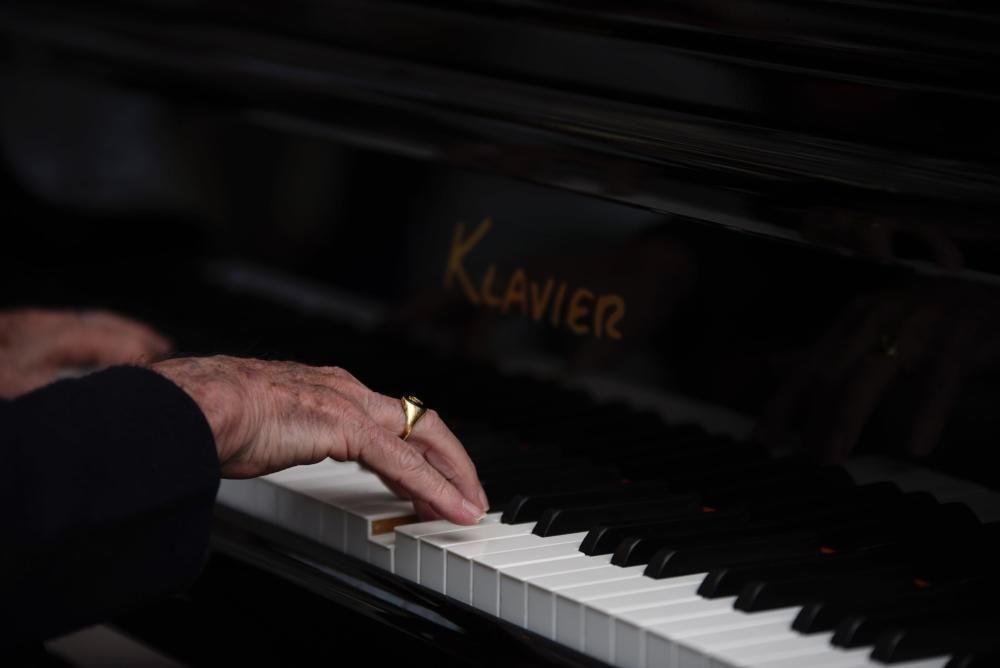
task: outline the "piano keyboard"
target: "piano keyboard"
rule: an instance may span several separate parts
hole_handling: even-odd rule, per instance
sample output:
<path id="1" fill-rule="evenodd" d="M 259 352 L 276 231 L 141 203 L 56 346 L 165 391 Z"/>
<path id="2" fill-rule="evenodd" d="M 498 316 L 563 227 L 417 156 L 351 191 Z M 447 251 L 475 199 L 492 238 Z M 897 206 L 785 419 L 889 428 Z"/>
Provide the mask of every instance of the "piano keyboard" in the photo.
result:
<path id="1" fill-rule="evenodd" d="M 416 522 L 409 503 L 395 498 L 376 476 L 351 463 L 327 461 L 250 480 L 223 480 L 218 502 L 314 541 L 615 666 L 698 668 L 865 668 L 891 663 L 902 668 L 951 668 L 993 665 L 1000 647 L 986 597 L 998 585 L 987 568 L 996 563 L 997 525 L 980 523 L 997 519 L 994 495 L 979 488 L 970 492 L 947 478 L 932 473 L 896 471 L 894 484 L 874 483 L 876 467 L 856 464 L 847 484 L 833 477 L 823 490 L 829 504 L 792 485 L 790 504 L 738 484 L 707 496 L 721 500 L 718 508 L 689 502 L 697 497 L 598 481 L 585 485 L 603 492 L 547 491 L 536 498 L 515 497 L 471 528 L 440 521 Z M 900 576 L 912 562 L 939 576 L 934 582 Z M 969 572 L 958 575 L 939 568 L 961 554 Z M 953 502 L 957 498 L 978 509 L 979 518 Z M 799 503 L 817 518 L 818 526 L 795 509 Z M 836 596 L 838 589 L 862 596 L 854 606 L 849 595 Z M 817 535 L 834 544 L 816 547 Z M 964 559 L 979 549 L 978 559 Z"/>

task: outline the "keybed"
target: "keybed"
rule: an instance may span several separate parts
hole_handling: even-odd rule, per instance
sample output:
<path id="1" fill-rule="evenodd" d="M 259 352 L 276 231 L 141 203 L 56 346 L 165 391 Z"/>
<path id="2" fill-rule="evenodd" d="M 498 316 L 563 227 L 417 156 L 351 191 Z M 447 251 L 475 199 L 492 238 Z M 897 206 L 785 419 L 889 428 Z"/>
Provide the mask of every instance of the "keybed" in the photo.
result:
<path id="1" fill-rule="evenodd" d="M 579 551 L 588 531 L 540 536 L 533 532 L 537 522 L 503 523 L 500 512 L 491 512 L 475 527 L 458 526 L 445 521 L 413 522 L 410 503 L 397 499 L 376 476 L 352 463 L 326 461 L 249 480 L 223 481 L 218 502 L 415 583 L 448 599 L 468 605 L 609 664 L 630 667 L 677 666 L 685 668 L 785 668 L 802 664 L 830 668 L 860 668 L 884 665 L 872 658 L 872 646 L 845 648 L 831 644 L 835 631 L 805 634 L 791 628 L 803 605 L 793 605 L 749 613 L 735 608 L 736 595 L 708 598 L 699 593 L 708 574 L 703 572 L 658 579 L 645 576 L 646 565 L 614 566 L 611 554 L 587 555 Z M 911 471 L 901 477 L 907 490 L 928 482 L 944 500 L 963 497 L 959 482 L 937 474 Z M 942 668 L 949 664 L 949 654 L 893 663 L 906 668 Z M 989 507 L 982 489 L 975 489 L 963 496 L 979 499 L 981 508 Z"/>

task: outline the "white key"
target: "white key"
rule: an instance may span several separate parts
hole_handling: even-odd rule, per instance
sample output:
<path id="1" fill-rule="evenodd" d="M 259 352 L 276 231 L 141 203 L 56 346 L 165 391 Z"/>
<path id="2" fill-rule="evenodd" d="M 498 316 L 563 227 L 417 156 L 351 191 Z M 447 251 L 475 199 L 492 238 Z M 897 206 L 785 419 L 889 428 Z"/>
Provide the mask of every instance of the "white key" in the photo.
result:
<path id="1" fill-rule="evenodd" d="M 601 598 L 584 605 L 584 647 L 587 654 L 609 663 L 614 662 L 615 630 L 614 621 L 619 615 L 628 611 L 654 606 L 677 605 L 682 603 L 699 602 L 703 600 L 697 594 L 699 582 L 659 589 L 646 590 L 634 593 Z"/>
<path id="2" fill-rule="evenodd" d="M 508 568 L 523 564 L 570 558 L 579 555 L 579 541 L 572 543 L 566 543 L 488 555 L 473 561 L 472 596 L 471 602 L 475 607 L 495 615 L 499 614 L 499 573 Z"/>
<path id="3" fill-rule="evenodd" d="M 254 515 L 254 484 L 262 484 L 257 480 L 244 480 L 222 479 L 217 494 L 216 502 L 242 512 Z"/>
<path id="4" fill-rule="evenodd" d="M 526 583 L 527 599 L 527 629 L 549 638 L 555 638 L 555 593 L 565 589 L 595 583 L 624 580 L 641 576 L 645 566 L 622 567 L 611 565 L 579 571 L 575 571 L 543 576 Z"/>
<path id="5" fill-rule="evenodd" d="M 845 650 L 841 648 L 831 646 L 831 651 L 809 657 L 808 664 L 810 668 L 874 668 L 880 664 L 868 660 L 872 648 L 868 647 L 857 649 Z M 801 656 L 781 659 L 767 660 L 754 664 L 755 668 L 799 668 L 804 664 Z"/>
<path id="6" fill-rule="evenodd" d="M 610 565 L 611 555 L 588 556 L 582 554 L 569 558 L 550 561 L 533 563 L 507 568 L 500 575 L 500 617 L 521 627 L 527 627 L 527 583 L 546 576 L 584 571 Z"/>
<path id="7" fill-rule="evenodd" d="M 557 544 L 570 543 L 580 544 L 586 534 L 582 533 L 569 534 L 545 538 L 529 533 L 527 534 L 507 537 L 460 545 L 454 547 L 446 548 L 445 593 L 454 598 L 467 602 L 471 602 L 472 582 L 472 561 L 487 556 L 486 555 Z"/>
<path id="8" fill-rule="evenodd" d="M 710 660 L 719 660 L 727 664 L 733 664 L 735 659 L 743 660 L 756 656 L 773 656 L 782 643 L 792 637 L 807 638 L 790 630 L 788 625 L 782 619 L 753 626 L 714 632 L 687 639 L 677 643 L 677 664 L 686 668 L 700 668 L 710 665 Z M 822 641 L 812 638 L 811 643 L 816 649 L 822 650 L 829 647 L 829 634 Z"/>
<path id="9" fill-rule="evenodd" d="M 800 608 L 789 608 L 751 614 L 736 610 L 732 607 L 736 597 L 726 597 L 721 599 L 706 600 L 706 614 L 699 614 L 693 611 L 690 617 L 658 623 L 653 623 L 645 628 L 641 650 L 645 654 L 644 662 L 646 666 L 678 665 L 678 645 L 687 639 L 724 630 L 735 630 L 767 624 L 778 620 L 790 626 Z"/>
<path id="10" fill-rule="evenodd" d="M 558 642 L 580 650 L 584 649 L 585 630 L 584 625 L 584 604 L 589 602 L 624 594 L 669 589 L 676 587 L 688 587 L 699 583 L 706 577 L 704 573 L 673 578 L 659 579 L 648 578 L 638 573 L 633 577 L 623 580 L 567 588 L 555 594 L 555 638 Z"/>
<path id="11" fill-rule="evenodd" d="M 780 630 L 767 626 L 767 632 L 755 637 L 750 633 L 744 642 L 728 638 L 713 636 L 687 640 L 696 648 L 700 649 L 702 654 L 707 654 L 730 665 L 751 665 L 756 662 L 795 657 L 803 658 L 830 651 L 832 632 L 819 634 L 802 635 L 786 627 Z M 680 660 L 678 665 L 686 668 L 687 664 Z M 762 642 L 761 637 L 767 638 Z"/>
<path id="12" fill-rule="evenodd" d="M 419 583 L 444 594 L 446 579 L 446 550 L 473 543 L 482 542 L 503 537 L 522 536 L 529 535 L 534 523 L 525 523 L 514 525 L 498 523 L 463 528 L 447 532 L 433 534 L 420 538 L 419 543 Z"/>
<path id="13" fill-rule="evenodd" d="M 266 480 L 273 482 L 278 482 L 305 479 L 312 477 L 318 477 L 360 472 L 362 470 L 356 462 L 339 462 L 329 459 L 314 464 L 295 466 L 262 476 Z"/>
<path id="14" fill-rule="evenodd" d="M 276 510 L 276 523 L 289 530 L 317 541 L 322 541 L 323 520 L 329 505 L 317 498 L 317 494 L 351 485 L 369 485 L 372 479 L 371 474 L 357 470 L 342 470 L 333 475 L 334 467 L 314 465 L 310 469 L 318 467 L 320 475 L 315 475 L 316 471 L 303 472 L 295 477 L 274 478 L 268 477 L 266 483 L 274 486 Z"/>
<path id="15" fill-rule="evenodd" d="M 436 520 L 397 527 L 395 531 L 396 535 L 394 565 L 396 573 L 414 582 L 419 582 L 419 540 L 424 536 L 464 529 L 470 529 L 476 527 L 464 527 L 445 520 Z M 490 513 L 475 526 L 499 522 L 502 513 Z"/>
<path id="16" fill-rule="evenodd" d="M 700 598 L 696 600 L 624 611 L 615 616 L 613 661 L 616 665 L 631 668 L 641 668 L 645 663 L 645 629 L 654 624 L 663 625 L 668 623 L 683 622 L 731 611 L 733 604 L 733 598 L 709 600 Z"/>
<path id="17" fill-rule="evenodd" d="M 795 665 L 823 668 L 885 668 L 887 664 L 870 659 L 871 647 L 850 650 L 828 645 L 826 647 L 820 646 L 805 652 L 788 653 L 783 658 L 762 660 L 751 657 L 738 660 L 733 664 L 739 668 L 789 668 Z M 944 668 L 950 657 L 936 657 L 931 659 L 891 664 L 892 668 Z"/>
<path id="18" fill-rule="evenodd" d="M 346 518 L 345 505 L 359 505 L 369 501 L 385 499 L 388 492 L 383 483 L 375 475 L 367 475 L 363 478 L 341 483 L 328 483 L 327 487 L 320 489 L 308 489 L 304 491 L 305 496 L 317 500 L 323 507 L 320 534 L 320 542 L 339 551 L 346 551 Z"/>
<path id="19" fill-rule="evenodd" d="M 395 533 L 386 533 L 373 536 L 370 540 L 368 551 L 368 561 L 374 565 L 383 569 L 389 572 L 394 572 L 394 555 Z"/>
<path id="20" fill-rule="evenodd" d="M 360 505 L 345 506 L 346 527 L 345 548 L 346 553 L 367 560 L 370 541 L 376 530 L 386 534 L 386 532 L 376 528 L 382 523 L 402 522 L 408 524 L 416 521 L 412 501 L 400 499 L 386 489 L 386 498 L 377 502 Z"/>

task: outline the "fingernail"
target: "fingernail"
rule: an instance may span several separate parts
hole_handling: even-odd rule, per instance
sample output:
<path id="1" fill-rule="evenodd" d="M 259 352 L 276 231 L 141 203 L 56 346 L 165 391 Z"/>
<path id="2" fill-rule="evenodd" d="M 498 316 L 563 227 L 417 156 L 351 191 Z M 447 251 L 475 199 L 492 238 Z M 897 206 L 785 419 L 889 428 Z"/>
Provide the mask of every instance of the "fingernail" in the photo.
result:
<path id="1" fill-rule="evenodd" d="M 478 522 L 487 514 L 479 507 L 465 499 L 462 499 L 462 506 L 468 516 Z"/>
<path id="2" fill-rule="evenodd" d="M 488 511 L 490 507 L 490 504 L 487 496 L 484 490 L 480 489 L 479 494 L 481 506 L 484 510 Z"/>

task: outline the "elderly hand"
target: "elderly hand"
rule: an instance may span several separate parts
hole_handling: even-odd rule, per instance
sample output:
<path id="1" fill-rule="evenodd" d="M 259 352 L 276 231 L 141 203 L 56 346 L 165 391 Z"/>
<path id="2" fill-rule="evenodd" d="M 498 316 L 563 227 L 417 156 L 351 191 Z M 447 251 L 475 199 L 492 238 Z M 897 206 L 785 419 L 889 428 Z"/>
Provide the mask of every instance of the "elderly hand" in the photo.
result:
<path id="1" fill-rule="evenodd" d="M 58 371 L 67 367 L 96 366 L 150 362 L 167 354 L 171 348 L 170 342 L 145 325 L 109 312 L 36 309 L 20 309 L 0 313 L 0 397 L 13 398 L 56 380 Z"/>
<path id="2" fill-rule="evenodd" d="M 398 437 L 404 426 L 404 413 L 399 401 L 372 391 L 346 371 L 336 367 L 313 367 L 291 362 L 277 362 L 218 356 L 203 358 L 178 358 L 152 364 L 152 369 L 169 378 L 187 392 L 202 409 L 214 434 L 223 476 L 237 478 L 257 476 L 296 465 L 316 463 L 326 458 L 358 461 L 378 473 L 397 494 L 413 500 L 422 517 L 442 517 L 460 524 L 476 523 L 489 505 L 474 467 L 462 445 L 433 410 L 428 410 L 405 442 Z"/>

